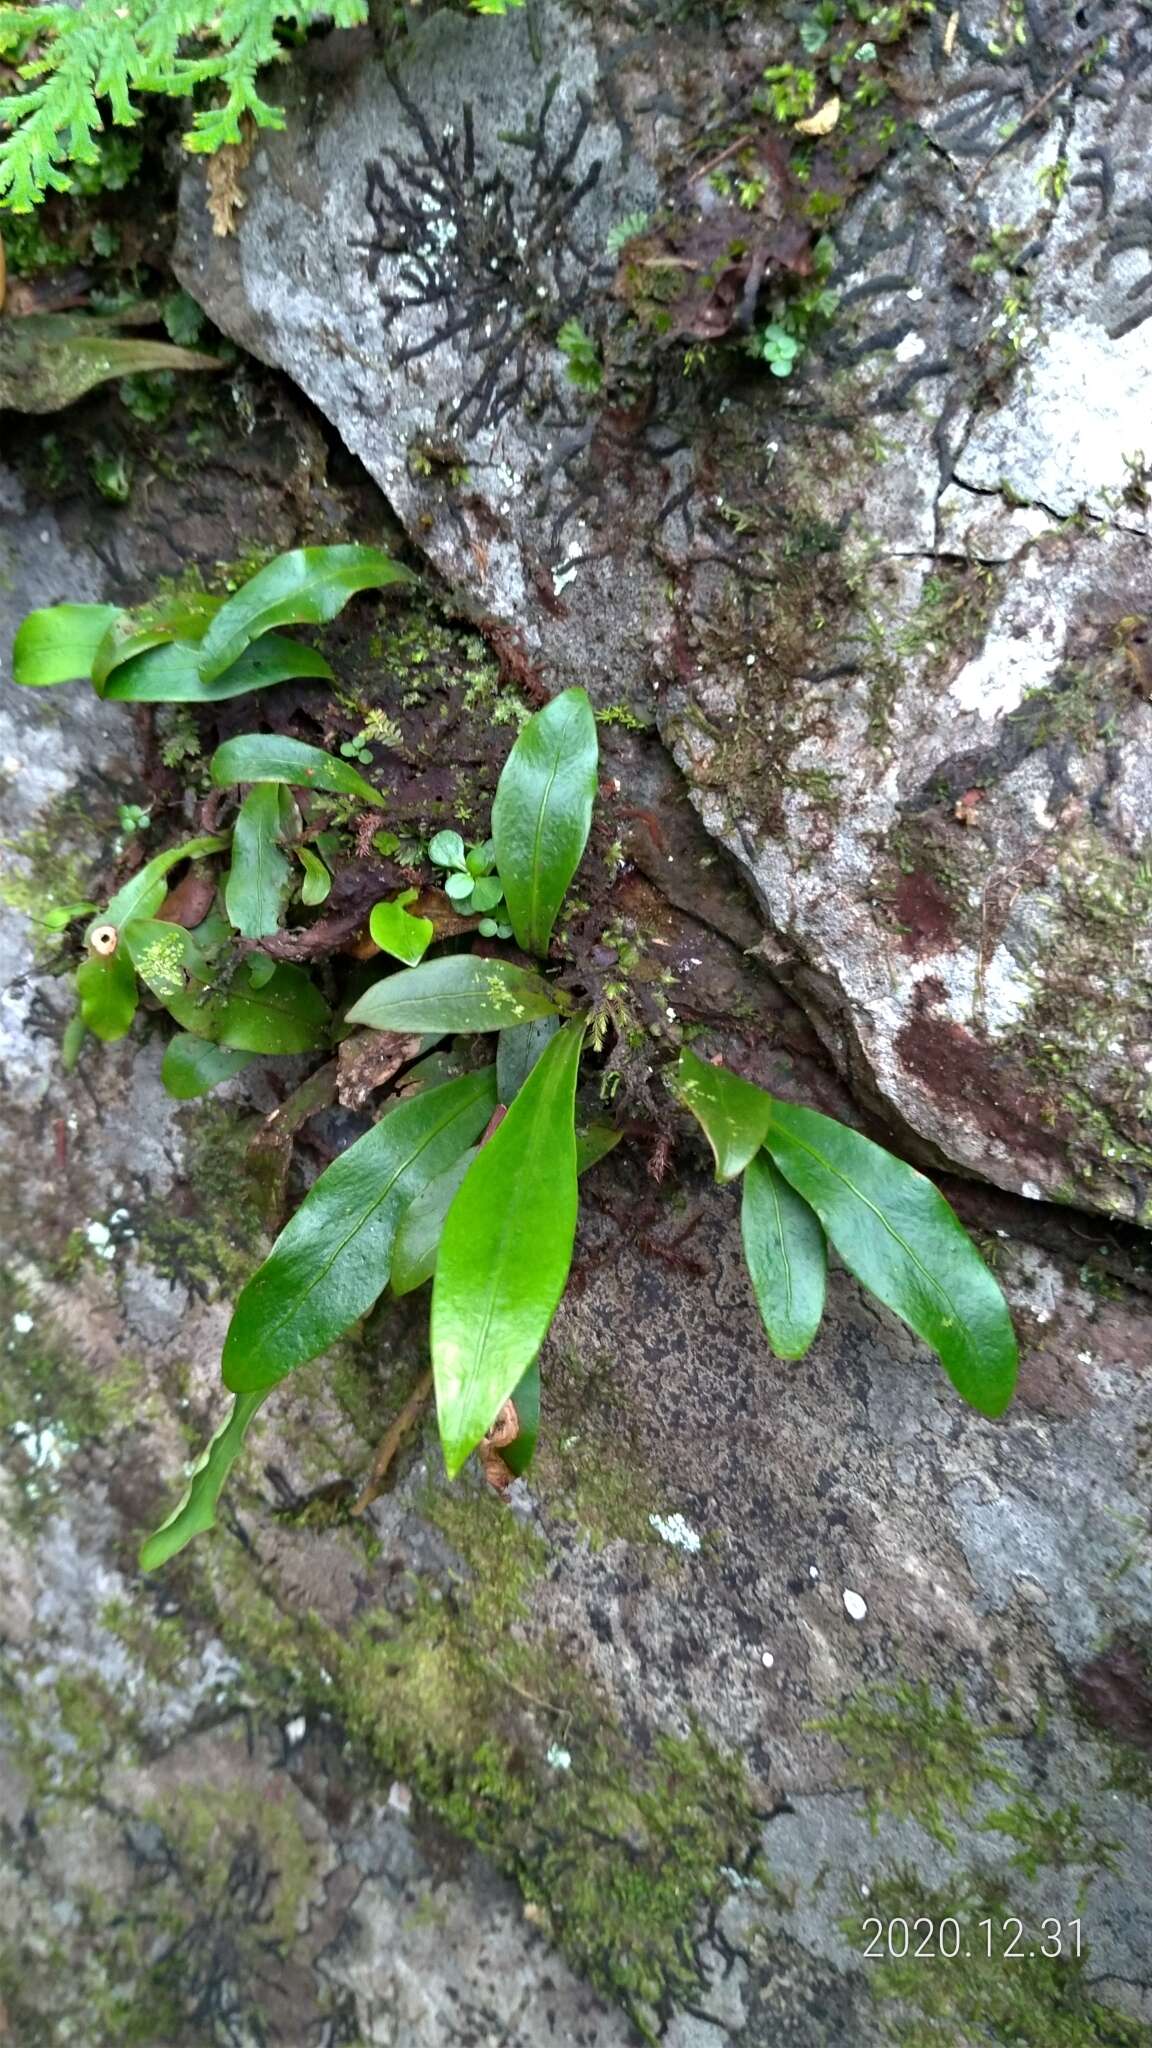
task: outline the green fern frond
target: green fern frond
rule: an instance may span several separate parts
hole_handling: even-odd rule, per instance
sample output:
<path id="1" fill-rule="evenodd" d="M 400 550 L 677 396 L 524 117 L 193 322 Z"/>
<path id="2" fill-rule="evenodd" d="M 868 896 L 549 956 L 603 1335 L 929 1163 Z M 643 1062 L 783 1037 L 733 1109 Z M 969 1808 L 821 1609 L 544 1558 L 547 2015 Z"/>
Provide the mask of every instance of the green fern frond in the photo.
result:
<path id="1" fill-rule="evenodd" d="M 0 100 L 0 127 L 11 131 L 0 139 L 0 208 L 27 213 L 51 190 L 69 190 L 68 165 L 99 162 L 95 138 L 104 130 L 107 114 L 116 125 L 133 126 L 140 116 L 133 94 L 187 95 L 214 86 L 222 96 L 195 111 L 185 145 L 205 153 L 239 140 L 245 112 L 261 127 L 283 127 L 283 113 L 260 96 L 255 83 L 260 70 L 286 55 L 277 32 L 285 27 L 303 30 L 321 18 L 346 28 L 366 20 L 368 0 L 328 0 L 324 6 L 284 4 L 284 0 L 83 0 L 83 5 L 0 5 L 0 55 L 15 62 L 25 89 Z"/>

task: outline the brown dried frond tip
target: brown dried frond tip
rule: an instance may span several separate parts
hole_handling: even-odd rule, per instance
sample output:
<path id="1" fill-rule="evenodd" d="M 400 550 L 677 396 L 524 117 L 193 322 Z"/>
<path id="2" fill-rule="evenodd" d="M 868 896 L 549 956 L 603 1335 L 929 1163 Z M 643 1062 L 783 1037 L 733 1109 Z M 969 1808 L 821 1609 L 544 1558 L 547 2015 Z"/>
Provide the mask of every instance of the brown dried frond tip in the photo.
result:
<path id="1" fill-rule="evenodd" d="M 248 203 L 240 181 L 252 158 L 256 133 L 255 127 L 246 116 L 244 139 L 238 144 L 226 144 L 208 158 L 206 172 L 207 204 L 215 236 L 224 237 L 235 231 L 237 213 Z"/>

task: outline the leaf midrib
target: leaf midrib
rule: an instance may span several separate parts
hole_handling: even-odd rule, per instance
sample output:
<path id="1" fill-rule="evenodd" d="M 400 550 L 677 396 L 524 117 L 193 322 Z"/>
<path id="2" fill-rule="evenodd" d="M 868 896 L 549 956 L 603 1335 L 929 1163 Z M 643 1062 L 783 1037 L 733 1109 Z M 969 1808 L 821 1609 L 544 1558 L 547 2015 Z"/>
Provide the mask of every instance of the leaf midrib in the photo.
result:
<path id="1" fill-rule="evenodd" d="M 531 911 L 529 924 L 534 950 L 540 950 L 540 945 L 537 922 L 541 876 L 540 848 L 546 811 L 555 782 L 559 774 L 563 748 L 558 738 L 555 749 L 553 763 L 538 807 L 531 865 Z"/>
<path id="2" fill-rule="evenodd" d="M 880 1208 L 839 1169 L 806 1141 L 782 1126 L 786 1137 L 815 1161 L 827 1172 L 842 1183 L 877 1219 L 917 1270 L 941 1298 L 948 1309 L 961 1337 L 966 1334 L 965 1317 L 943 1286 L 922 1262 L 911 1247 L 893 1226 Z"/>
<path id="3" fill-rule="evenodd" d="M 430 1144 L 454 1122 L 473 1101 L 471 1097 L 458 1104 L 454 1108 L 395 1169 L 387 1184 L 375 1199 L 362 1211 L 356 1224 L 334 1248 L 326 1264 L 280 1320 L 264 1333 L 261 1349 L 294 1318 L 298 1316 L 311 1296 L 327 1277 L 333 1266 L 348 1244 L 366 1228 L 368 1222 L 393 1191 L 400 1174 L 417 1161 Z M 381 1293 L 387 1282 L 386 1274 L 381 1283 Z"/>

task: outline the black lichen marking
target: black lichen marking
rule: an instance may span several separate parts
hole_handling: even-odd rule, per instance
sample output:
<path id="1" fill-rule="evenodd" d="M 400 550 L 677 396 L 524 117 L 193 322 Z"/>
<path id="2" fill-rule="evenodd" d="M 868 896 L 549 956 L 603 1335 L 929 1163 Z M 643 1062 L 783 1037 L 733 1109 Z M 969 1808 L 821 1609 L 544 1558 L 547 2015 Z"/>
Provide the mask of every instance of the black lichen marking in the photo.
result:
<path id="1" fill-rule="evenodd" d="M 592 289 L 607 282 L 612 271 L 601 250 L 581 235 L 580 212 L 600 180 L 603 160 L 579 164 L 593 116 L 592 102 L 582 93 L 566 133 L 550 133 L 558 77 L 547 84 L 537 116 L 524 130 L 500 136 L 502 144 L 526 152 L 526 170 L 515 177 L 502 164 L 484 162 L 470 103 L 462 107 L 461 127 L 436 133 L 395 70 L 390 81 L 415 140 L 410 152 L 390 147 L 366 164 L 365 204 L 373 227 L 366 242 L 369 280 L 380 285 L 387 325 L 417 309 L 429 314 L 419 334 L 403 342 L 391 360 L 399 368 L 460 338 L 467 366 L 465 383 L 446 420 L 471 432 L 497 424 L 526 392 L 530 343 L 538 334 L 554 335 L 565 320 L 579 315 Z"/>

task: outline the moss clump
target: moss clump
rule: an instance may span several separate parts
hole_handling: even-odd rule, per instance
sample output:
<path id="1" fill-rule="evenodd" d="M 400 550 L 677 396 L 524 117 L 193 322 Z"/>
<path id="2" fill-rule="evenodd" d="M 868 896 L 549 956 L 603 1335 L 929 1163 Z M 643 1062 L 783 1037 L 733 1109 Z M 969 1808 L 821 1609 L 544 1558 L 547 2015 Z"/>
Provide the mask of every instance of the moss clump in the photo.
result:
<path id="1" fill-rule="evenodd" d="M 494 1499 L 455 1489 L 428 1493 L 425 1515 L 455 1556 L 442 1569 L 407 1579 L 392 1600 L 340 1636 L 314 1620 L 298 1630 L 246 1584 L 231 1633 L 283 1680 L 340 1718 L 381 1775 L 403 1777 L 435 1817 L 484 1851 L 519 1883 L 532 1915 L 600 1991 L 620 2001 L 649 2039 L 671 2001 L 690 2000 L 698 1982 L 693 1942 L 697 1921 L 725 1890 L 725 1869 L 749 1866 L 760 1829 L 741 1765 L 718 1753 L 699 1732 L 637 1752 L 588 1679 L 532 1621 L 530 1596 L 548 1561 L 547 1545 Z"/>
<path id="2" fill-rule="evenodd" d="M 186 1145 L 184 1177 L 176 1197 L 152 1204 L 139 1218 L 139 1237 L 157 1271 L 205 1298 L 238 1291 L 267 1248 L 267 1235 L 259 1218 L 264 1214 L 258 1173 L 248 1159 L 248 1148 L 259 1121 L 253 1117 L 240 1117 L 221 1104 L 199 1103 L 185 1119 Z"/>
<path id="3" fill-rule="evenodd" d="M 889 2019 L 890 2039 L 917 2048 L 947 2048 L 958 2042 L 1004 2044 L 1004 2048 L 1148 2048 L 1148 2029 L 1098 2000 L 1090 1986 L 1087 1953 L 1047 1957 L 1039 1952 L 1041 1929 L 1024 1930 L 1032 1945 L 1008 1956 L 1018 1920 L 1009 1892 L 973 1875 L 941 1892 L 932 1892 L 914 1870 L 897 1870 L 872 1885 L 868 1903 L 868 1920 L 940 1923 L 950 1918 L 960 1923 L 961 1951 L 953 1960 L 885 1956 L 868 1964 L 874 1996 L 883 2001 L 898 2001 L 902 2010 Z M 841 1925 L 858 1951 L 862 1932 L 859 1898 Z M 988 1933 L 979 1928 L 982 1920 L 992 1921 L 990 1955 Z"/>
<path id="4" fill-rule="evenodd" d="M 957 1842 L 944 1814 L 967 1814 L 983 1786 L 1015 1787 L 1013 1775 L 989 1756 L 987 1735 L 969 1718 L 958 1691 L 939 1704 L 928 1685 L 903 1683 L 869 1689 L 853 1698 L 836 1714 L 811 1725 L 841 1741 L 861 1771 L 869 1819 L 875 1833 L 882 1812 L 919 1821 L 936 1840 L 952 1850 Z"/>

